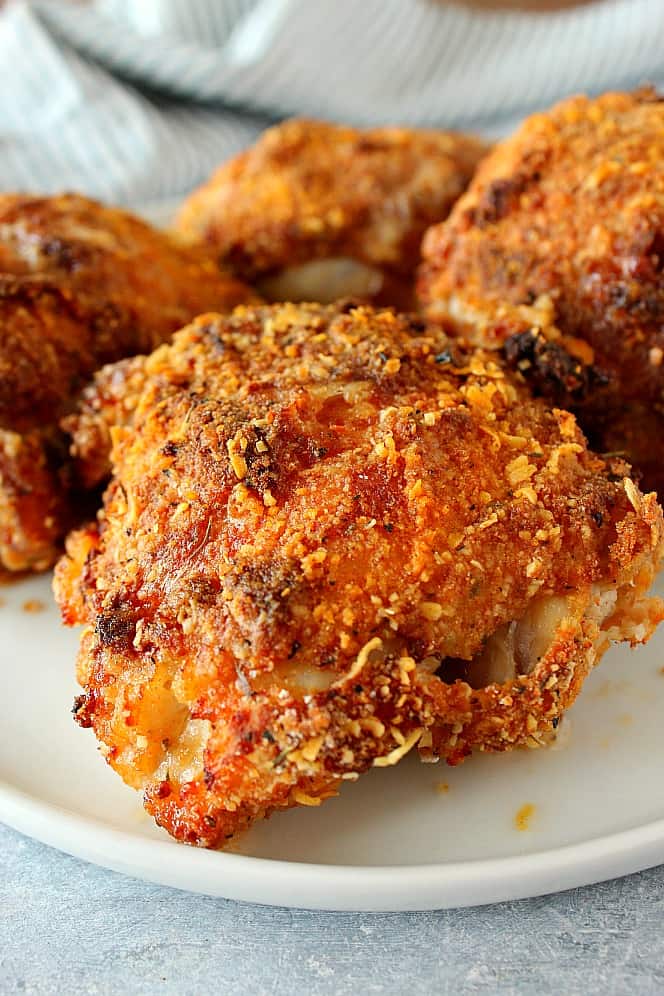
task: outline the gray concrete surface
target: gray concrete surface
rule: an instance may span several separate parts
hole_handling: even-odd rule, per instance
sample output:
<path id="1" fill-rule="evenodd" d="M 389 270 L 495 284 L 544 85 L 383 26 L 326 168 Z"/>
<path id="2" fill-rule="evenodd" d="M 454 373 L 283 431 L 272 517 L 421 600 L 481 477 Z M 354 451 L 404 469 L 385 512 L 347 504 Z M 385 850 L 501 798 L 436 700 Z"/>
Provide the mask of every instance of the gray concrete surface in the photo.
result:
<path id="1" fill-rule="evenodd" d="M 323 996 L 489 994 L 512 996 L 596 996 L 647 996 L 664 993 L 664 867 L 624 879 L 555 896 L 476 909 L 430 913 L 382 915 L 313 913 L 236 904 L 145 884 L 80 862 L 0 826 L 0 994 L 13 994 L 137 994 L 247 996 Z"/>

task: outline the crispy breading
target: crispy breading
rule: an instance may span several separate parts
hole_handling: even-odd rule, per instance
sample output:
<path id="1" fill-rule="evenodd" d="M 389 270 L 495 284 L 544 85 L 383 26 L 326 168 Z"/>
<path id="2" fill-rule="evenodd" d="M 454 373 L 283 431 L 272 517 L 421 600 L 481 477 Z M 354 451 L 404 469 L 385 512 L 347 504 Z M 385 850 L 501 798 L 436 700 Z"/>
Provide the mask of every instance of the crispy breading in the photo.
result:
<path id="1" fill-rule="evenodd" d="M 413 304 L 412 277 L 419 258 L 420 242 L 426 227 L 444 218 L 467 185 L 486 146 L 474 138 L 458 134 L 391 127 L 362 130 L 310 120 L 293 119 L 268 130 L 252 148 L 222 166 L 205 185 L 191 195 L 182 208 L 177 221 L 180 230 L 205 240 L 219 255 L 221 262 L 252 283 L 259 282 L 261 291 L 271 300 L 312 300 L 328 302 L 353 294 L 408 308 Z M 332 263 L 321 268 L 322 260 Z"/>
<path id="2" fill-rule="evenodd" d="M 664 104 L 651 89 L 630 94 L 610 93 L 594 100 L 578 96 L 556 105 L 551 111 L 528 118 L 515 135 L 494 148 L 446 223 L 429 230 L 423 244 L 424 262 L 418 288 L 429 315 L 445 321 L 448 327 L 485 346 L 506 347 L 512 358 L 547 396 L 575 410 L 593 445 L 603 451 L 619 450 L 641 470 L 648 487 L 664 488 L 664 366 Z"/>
<path id="3" fill-rule="evenodd" d="M 202 249 L 182 245 L 131 215 L 72 194 L 50 198 L 0 194 L 0 510 L 0 570 L 44 569 L 54 562 L 69 515 L 65 438 L 58 427 L 58 419 L 71 409 L 81 388 L 100 365 L 127 355 L 153 349 L 202 310 L 226 310 L 256 297 L 236 279 L 220 274 L 214 260 Z"/>
<path id="4" fill-rule="evenodd" d="M 77 671 L 84 692 L 74 705 L 78 722 L 93 727 L 108 761 L 128 783 L 144 790 L 146 807 L 171 834 L 187 842 L 216 847 L 260 816 L 295 804 L 316 805 L 371 765 L 390 765 L 412 749 L 456 763 L 471 751 L 545 742 L 610 639 L 645 640 L 664 615 L 662 605 L 645 594 L 662 552 L 662 514 L 653 495 L 641 495 L 618 460 L 609 465 L 589 451 L 572 415 L 532 399 L 519 376 L 500 366 L 494 353 L 466 350 L 421 320 L 350 305 L 237 308 L 231 317 L 202 316 L 130 372 L 122 425 L 111 427 L 113 474 L 98 521 L 72 536 L 56 571 L 55 591 L 66 623 L 84 625 Z"/>
<path id="5" fill-rule="evenodd" d="M 77 477 L 87 490 L 93 489 L 108 479 L 111 473 L 110 455 L 111 451 L 111 427 L 131 423 L 133 416 L 133 408 L 140 395 L 145 378 L 145 356 L 139 355 L 103 366 L 95 373 L 93 378 L 80 394 L 73 412 L 61 420 L 61 426 L 66 434 Z"/>

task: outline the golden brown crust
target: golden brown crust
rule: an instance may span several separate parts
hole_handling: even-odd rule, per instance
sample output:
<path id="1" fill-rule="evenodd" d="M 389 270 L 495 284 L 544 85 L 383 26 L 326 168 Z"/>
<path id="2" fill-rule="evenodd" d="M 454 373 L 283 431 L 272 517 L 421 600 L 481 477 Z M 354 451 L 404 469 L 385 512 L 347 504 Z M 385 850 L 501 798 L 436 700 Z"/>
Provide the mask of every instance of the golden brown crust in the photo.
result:
<path id="1" fill-rule="evenodd" d="M 444 218 L 469 181 L 486 147 L 473 137 L 442 132 L 389 128 L 362 130 L 317 121 L 293 119 L 268 130 L 254 147 L 222 166 L 209 181 L 185 202 L 177 222 L 180 230 L 205 240 L 234 271 L 252 282 L 293 265 L 330 257 L 352 258 L 384 271 L 383 299 L 403 306 L 419 256 L 420 239 L 428 226 Z"/>
<path id="2" fill-rule="evenodd" d="M 29 567 L 34 570 L 45 570 L 53 564 L 62 530 L 70 521 L 64 495 L 64 483 L 61 479 L 59 470 L 65 455 L 63 444 L 56 434 L 33 429 L 21 434 L 0 428 L 0 578 L 5 572 L 22 571 Z"/>
<path id="3" fill-rule="evenodd" d="M 622 640 L 634 644 L 646 641 L 664 617 L 664 607 L 660 600 L 645 597 L 656 577 L 659 555 L 637 556 L 632 560 L 629 555 L 624 562 L 631 567 L 613 583 L 594 586 L 590 594 L 586 591 L 576 593 L 569 599 L 568 612 L 548 642 L 546 650 L 529 674 L 518 674 L 510 681 L 490 683 L 481 687 L 470 687 L 466 682 L 440 683 L 434 687 L 436 721 L 431 730 L 431 744 L 419 746 L 423 756 L 445 757 L 450 764 L 457 764 L 475 751 L 501 752 L 518 747 L 537 748 L 551 743 L 567 709 L 574 703 L 588 674 L 598 662 L 612 640 Z M 639 514 L 654 526 L 653 541 L 660 532 L 660 510 L 651 494 L 641 506 Z M 615 593 L 615 603 L 602 604 Z"/>
<path id="4" fill-rule="evenodd" d="M 660 556 L 663 519 L 653 496 L 642 497 L 617 462 L 611 467 L 589 452 L 572 416 L 532 400 L 521 383 L 482 351 L 467 352 L 419 320 L 367 308 L 288 305 L 201 317 L 144 362 L 143 376 L 125 379 L 133 426 L 112 428 L 114 474 L 98 523 L 72 536 L 56 574 L 56 593 L 66 623 L 85 625 L 77 668 L 85 692 L 76 705 L 78 722 L 94 728 L 108 760 L 128 783 L 144 788 L 147 808 L 177 838 L 214 847 L 261 815 L 296 803 L 315 804 L 372 764 L 390 764 L 416 745 L 456 761 L 474 747 L 495 749 L 532 740 L 532 720 L 516 710 L 514 722 L 487 733 L 498 690 L 475 693 L 465 681 L 454 682 L 449 668 L 469 667 L 493 633 L 555 605 L 558 616 L 541 667 L 557 667 L 559 690 L 540 695 L 535 732 L 542 740 L 564 709 L 604 647 L 599 628 L 607 612 L 595 608 L 603 586 L 634 593 L 614 638 L 645 639 L 663 613 L 643 600 L 645 586 Z M 524 683 L 533 690 L 541 675 L 537 667 Z M 520 649 L 522 664 L 535 652 Z"/>
<path id="5" fill-rule="evenodd" d="M 0 204 L 0 432 L 24 436 L 23 442 L 4 443 L 0 476 L 0 565 L 11 570 L 48 567 L 57 554 L 57 543 L 67 523 L 62 466 L 66 447 L 57 427 L 59 418 L 71 409 L 79 391 L 99 365 L 129 354 L 151 350 L 197 313 L 213 307 L 223 310 L 256 298 L 237 280 L 220 274 L 213 259 L 200 248 L 185 247 L 131 215 L 75 195 L 40 197 L 1 195 Z"/>
<path id="6" fill-rule="evenodd" d="M 428 313 L 482 345 L 500 346 L 532 332 L 560 345 L 576 360 L 583 390 L 565 393 L 555 376 L 546 384 L 546 368 L 539 364 L 538 385 L 566 406 L 573 407 L 594 444 L 602 449 L 623 449 L 645 473 L 648 486 L 664 487 L 664 455 L 657 443 L 664 427 L 664 281 L 664 104 L 652 90 L 631 94 L 609 93 L 595 100 L 577 96 L 527 120 L 514 136 L 497 146 L 482 164 L 466 194 L 459 200 L 447 222 L 428 231 L 423 244 L 424 262 L 418 288 Z M 640 422 L 644 407 L 651 411 L 655 438 L 646 438 Z M 543 322 L 529 308 L 545 311 Z M 621 418 L 621 438 L 617 438 L 616 419 Z M 518 342 L 514 352 L 519 355 L 524 344 Z"/>
<path id="7" fill-rule="evenodd" d="M 142 390 L 145 379 L 145 356 L 134 356 L 105 366 L 96 372 L 92 380 L 80 394 L 75 411 L 60 422 L 68 438 L 70 452 L 75 465 L 77 480 L 88 490 L 95 488 L 109 478 L 111 471 L 110 457 L 111 449 L 111 426 L 121 426 L 131 423 L 135 404 Z"/>

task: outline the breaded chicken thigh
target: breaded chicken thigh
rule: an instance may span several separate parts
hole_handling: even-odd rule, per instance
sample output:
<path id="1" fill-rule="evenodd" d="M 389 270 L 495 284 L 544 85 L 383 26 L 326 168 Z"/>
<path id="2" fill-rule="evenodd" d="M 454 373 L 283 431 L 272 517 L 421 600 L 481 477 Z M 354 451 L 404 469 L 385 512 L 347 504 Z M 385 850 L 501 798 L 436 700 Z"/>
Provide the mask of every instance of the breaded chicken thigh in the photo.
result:
<path id="1" fill-rule="evenodd" d="M 83 626 L 77 674 L 84 691 L 74 706 L 78 723 L 94 729 L 107 759 L 127 783 L 143 790 L 148 811 L 177 839 L 214 848 L 261 816 L 296 804 L 316 805 L 371 766 L 390 766 L 415 747 L 430 761 L 441 756 L 455 763 L 472 751 L 545 744 L 610 640 L 644 641 L 664 615 L 661 604 L 645 595 L 662 553 L 662 514 L 654 496 L 641 494 L 619 461 L 608 464 L 589 451 L 572 415 L 532 399 L 520 378 L 500 366 L 494 353 L 466 350 L 420 320 L 352 305 L 239 308 L 230 317 L 202 316 L 142 362 L 119 368 L 114 390 L 120 400 L 124 374 L 130 423 L 111 428 L 113 475 L 97 522 L 71 536 L 56 573 L 55 591 L 66 624 Z"/>
<path id="2" fill-rule="evenodd" d="M 201 311 L 231 309 L 237 303 L 254 299 L 252 293 L 234 278 L 221 275 L 214 261 L 202 249 L 187 247 L 129 214 L 73 194 L 48 198 L 0 194 L 0 570 L 44 569 L 54 562 L 63 533 L 72 516 L 68 493 L 72 485 L 67 457 L 67 442 L 59 427 L 59 419 L 71 410 L 80 390 L 100 365 L 125 356 L 153 349 Z"/>
<path id="3" fill-rule="evenodd" d="M 418 288 L 427 313 L 481 346 L 504 349 L 509 361 L 520 368 L 540 392 L 575 411 L 593 446 L 603 451 L 619 451 L 641 471 L 646 485 L 664 492 L 664 194 L 664 102 L 650 89 L 631 94 L 609 93 L 595 100 L 577 96 L 527 120 L 515 135 L 494 148 L 446 222 L 428 231 L 423 244 L 424 262 Z"/>
<path id="4" fill-rule="evenodd" d="M 357 129 L 310 120 L 291 120 L 268 130 L 254 147 L 222 166 L 205 185 L 191 195 L 179 213 L 178 228 L 207 242 L 223 263 L 252 283 L 271 301 L 330 301 L 353 295 L 406 308 L 413 306 L 413 273 L 418 262 L 421 239 L 426 227 L 446 217 L 453 203 L 464 190 L 487 147 L 472 137 L 449 133 L 398 128 Z"/>

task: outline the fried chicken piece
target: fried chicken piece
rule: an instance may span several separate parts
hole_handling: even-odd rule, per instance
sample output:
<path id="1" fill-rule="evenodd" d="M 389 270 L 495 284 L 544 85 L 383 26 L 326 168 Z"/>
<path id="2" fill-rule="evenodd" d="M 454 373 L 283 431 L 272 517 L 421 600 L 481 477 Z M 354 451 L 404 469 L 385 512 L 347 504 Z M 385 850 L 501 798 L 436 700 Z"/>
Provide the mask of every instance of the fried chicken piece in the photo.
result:
<path id="1" fill-rule="evenodd" d="M 0 194 L 0 522 L 0 568 L 11 571 L 48 568 L 58 555 L 59 541 L 70 519 L 70 471 L 66 457 L 66 441 L 57 423 L 71 409 L 80 390 L 98 366 L 124 356 L 153 349 L 198 313 L 214 308 L 222 311 L 256 298 L 239 280 L 220 274 L 214 260 L 204 250 L 184 246 L 129 214 L 72 194 L 48 198 Z"/>
<path id="2" fill-rule="evenodd" d="M 254 147 L 222 166 L 209 181 L 186 201 L 176 222 L 182 231 L 205 240 L 219 255 L 221 262 L 258 287 L 268 300 L 330 302 L 348 295 L 409 309 L 413 304 L 413 275 L 418 262 L 421 238 L 428 226 L 446 217 L 452 205 L 465 188 L 486 148 L 478 139 L 458 134 L 397 128 L 358 129 L 296 118 L 268 130 Z"/>
<path id="3" fill-rule="evenodd" d="M 428 231 L 423 244 L 424 263 L 418 289 L 429 316 L 444 320 L 449 328 L 484 346 L 504 347 L 525 372 L 529 369 L 539 390 L 566 407 L 572 407 L 596 449 L 621 451 L 642 473 L 647 486 L 664 492 L 664 425 L 664 159 L 664 103 L 648 88 L 632 94 L 609 93 L 595 100 L 577 96 L 527 120 L 514 136 L 494 148 L 447 222 Z"/>
<path id="4" fill-rule="evenodd" d="M 133 424 L 112 427 L 114 474 L 98 521 L 72 536 L 56 571 L 55 591 L 65 623 L 84 625 L 77 670 L 84 691 L 74 706 L 79 724 L 93 727 L 108 761 L 128 783 L 144 790 L 145 806 L 172 835 L 186 842 L 215 847 L 262 815 L 297 804 L 317 805 L 371 765 L 389 766 L 417 745 L 425 757 L 460 761 L 469 751 L 545 743 L 610 640 L 644 641 L 664 615 L 662 604 L 645 596 L 662 552 L 662 513 L 653 495 L 642 496 L 619 461 L 609 465 L 589 451 L 572 415 L 532 399 L 519 377 L 499 365 L 495 353 L 466 350 L 420 320 L 351 305 L 238 308 L 231 317 L 202 316 L 144 361 L 143 373 L 120 367 L 115 390 L 119 399 L 123 368 Z"/>

